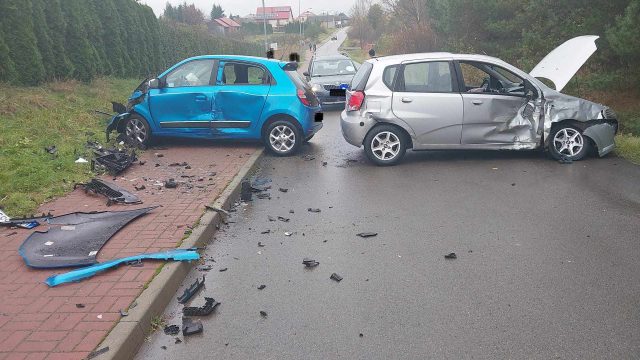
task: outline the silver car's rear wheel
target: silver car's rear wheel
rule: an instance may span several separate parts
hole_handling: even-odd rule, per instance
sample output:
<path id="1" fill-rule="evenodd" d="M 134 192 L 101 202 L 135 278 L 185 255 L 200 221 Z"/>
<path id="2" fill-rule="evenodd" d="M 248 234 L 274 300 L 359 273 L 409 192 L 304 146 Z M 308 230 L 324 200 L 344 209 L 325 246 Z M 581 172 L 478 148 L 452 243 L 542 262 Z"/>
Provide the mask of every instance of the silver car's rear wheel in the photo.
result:
<path id="1" fill-rule="evenodd" d="M 407 136 L 402 129 L 396 126 L 388 124 L 381 124 L 371 129 L 365 138 L 363 143 L 367 157 L 373 162 L 378 165 L 385 166 L 393 165 L 399 162 L 405 154 L 408 141 L 409 141 Z"/>
<path id="2" fill-rule="evenodd" d="M 374 156 L 379 159 L 383 161 L 388 161 L 394 158 L 399 155 L 400 149 L 400 139 L 394 134 L 388 131 L 384 131 L 376 134 L 373 138 L 371 142 L 371 150 Z"/>
<path id="3" fill-rule="evenodd" d="M 556 159 L 567 158 L 573 160 L 579 160 L 583 158 L 588 154 L 591 145 L 590 140 L 583 135 L 581 130 L 570 125 L 564 125 L 562 126 L 558 126 L 551 131 L 549 149 L 550 154 Z"/>

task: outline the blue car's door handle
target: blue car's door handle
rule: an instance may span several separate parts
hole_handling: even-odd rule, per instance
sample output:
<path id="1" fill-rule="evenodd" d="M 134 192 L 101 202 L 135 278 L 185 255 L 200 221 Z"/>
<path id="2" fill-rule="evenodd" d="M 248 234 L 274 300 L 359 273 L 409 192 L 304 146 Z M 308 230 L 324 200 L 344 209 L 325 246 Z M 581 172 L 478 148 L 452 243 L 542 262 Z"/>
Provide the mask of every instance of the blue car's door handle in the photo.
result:
<path id="1" fill-rule="evenodd" d="M 205 101 L 207 100 L 207 96 L 205 95 L 196 95 L 195 98 L 196 101 Z"/>

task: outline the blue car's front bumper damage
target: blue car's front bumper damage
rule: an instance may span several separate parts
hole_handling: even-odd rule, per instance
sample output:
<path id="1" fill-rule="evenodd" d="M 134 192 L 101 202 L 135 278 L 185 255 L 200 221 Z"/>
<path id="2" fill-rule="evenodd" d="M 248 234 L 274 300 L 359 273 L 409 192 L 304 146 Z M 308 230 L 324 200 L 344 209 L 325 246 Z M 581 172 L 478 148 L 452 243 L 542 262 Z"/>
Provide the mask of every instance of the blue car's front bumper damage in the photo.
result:
<path id="1" fill-rule="evenodd" d="M 115 130 L 117 131 L 122 121 L 126 121 L 130 114 L 129 112 L 126 112 L 113 116 L 109 122 L 106 129 L 106 140 L 108 143 L 109 139 L 110 133 Z"/>

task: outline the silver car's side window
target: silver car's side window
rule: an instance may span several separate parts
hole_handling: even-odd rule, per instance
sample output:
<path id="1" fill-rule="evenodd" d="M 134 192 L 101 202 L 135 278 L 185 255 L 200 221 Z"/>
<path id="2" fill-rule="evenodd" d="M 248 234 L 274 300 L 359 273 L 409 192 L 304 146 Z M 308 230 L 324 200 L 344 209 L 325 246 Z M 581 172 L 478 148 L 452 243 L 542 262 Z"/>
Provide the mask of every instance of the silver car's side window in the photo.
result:
<path id="1" fill-rule="evenodd" d="M 433 62 L 410 63 L 405 65 L 401 75 L 398 80 L 398 85 L 395 91 L 406 92 L 437 93 L 447 93 L 453 91 L 453 86 L 450 63 L 446 61 L 437 61 Z"/>
<path id="2" fill-rule="evenodd" d="M 477 62 L 459 62 L 462 79 L 464 84 L 461 92 L 485 94 L 501 94 L 519 96 L 525 96 L 525 83 L 524 79 L 501 67 L 492 64 Z"/>
<path id="3" fill-rule="evenodd" d="M 166 77 L 166 87 L 168 88 L 202 86 L 210 85 L 212 73 L 214 66 L 215 60 L 211 59 L 206 59 L 204 60 L 194 60 L 181 65 L 169 73 Z"/>

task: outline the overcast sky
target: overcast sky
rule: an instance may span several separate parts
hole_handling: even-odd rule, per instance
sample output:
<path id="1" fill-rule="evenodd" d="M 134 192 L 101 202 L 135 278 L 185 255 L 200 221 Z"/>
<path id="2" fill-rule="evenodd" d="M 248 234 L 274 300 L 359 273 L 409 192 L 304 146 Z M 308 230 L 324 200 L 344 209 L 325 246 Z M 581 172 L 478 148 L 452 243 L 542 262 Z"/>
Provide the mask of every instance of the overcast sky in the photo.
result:
<path id="1" fill-rule="evenodd" d="M 187 0 L 188 5 L 193 3 L 207 15 L 209 14 L 214 3 L 221 5 L 227 16 L 230 14 L 245 16 L 251 13 L 255 13 L 257 7 L 261 6 L 261 0 Z M 334 11 L 348 13 L 355 0 L 300 0 L 300 7 L 303 12 L 308 9 L 316 14 L 320 14 L 325 11 L 330 12 Z M 145 3 L 151 7 L 157 16 L 161 15 L 167 2 L 176 5 L 185 2 L 185 0 L 140 0 L 141 3 Z M 291 6 L 295 17 L 298 15 L 298 0 L 265 0 L 265 6 Z"/>

